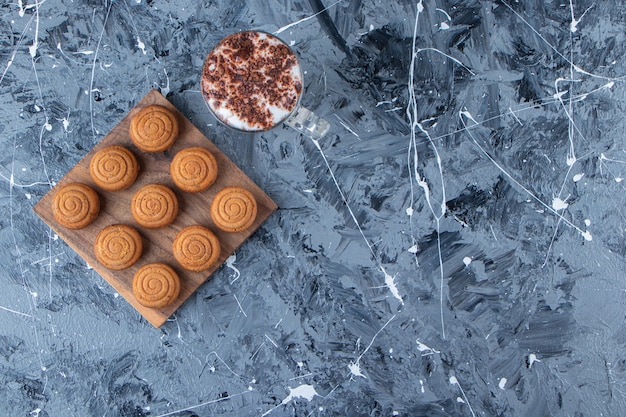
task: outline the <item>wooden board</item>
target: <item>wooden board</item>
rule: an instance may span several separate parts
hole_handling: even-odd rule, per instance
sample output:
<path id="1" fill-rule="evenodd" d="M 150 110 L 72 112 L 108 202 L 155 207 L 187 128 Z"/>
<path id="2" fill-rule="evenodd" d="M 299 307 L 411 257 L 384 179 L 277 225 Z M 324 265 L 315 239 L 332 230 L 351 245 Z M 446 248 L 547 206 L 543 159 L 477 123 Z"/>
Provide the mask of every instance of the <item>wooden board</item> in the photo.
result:
<path id="1" fill-rule="evenodd" d="M 105 279 L 140 313 L 156 327 L 160 327 L 185 301 L 277 208 L 276 204 L 224 154 L 166 99 L 157 90 L 152 90 L 87 154 L 35 205 L 34 210 L 56 233 Z M 181 133 L 175 144 L 167 152 L 151 153 L 142 152 L 132 144 L 128 132 L 131 118 L 142 108 L 155 103 L 171 109 L 177 116 Z M 122 271 L 110 271 L 96 260 L 93 249 L 95 236 L 102 228 L 115 223 L 127 224 L 136 228 L 142 236 L 144 246 L 143 255 L 135 265 Z M 140 164 L 140 173 L 135 183 L 128 189 L 121 191 L 105 191 L 96 186 L 89 175 L 89 163 L 93 154 L 103 147 L 116 144 L 126 146 L 134 153 Z M 82 182 L 96 189 L 101 199 L 101 210 L 97 219 L 84 229 L 72 230 L 61 226 L 54 218 L 51 208 L 52 198 L 58 187 L 70 182 Z M 176 188 L 169 175 L 169 166 L 171 159 L 179 150 L 191 146 L 201 146 L 212 152 L 218 163 L 218 177 L 213 186 L 203 192 L 191 194 Z M 132 282 L 134 274 L 140 266 L 152 262 L 163 262 L 169 264 L 179 274 L 181 281 L 180 295 L 174 303 L 162 309 L 147 308 L 137 302 L 132 292 Z M 172 242 L 176 234 L 183 228 L 195 224 L 203 225 L 214 231 L 221 243 L 221 255 L 218 261 L 211 269 L 201 272 L 193 272 L 182 269 L 172 255 Z M 174 223 L 163 229 L 145 229 L 135 222 L 130 211 L 131 198 L 139 188 L 148 183 L 161 183 L 173 189 L 179 200 L 180 211 Z M 211 202 L 216 193 L 222 188 L 234 185 L 244 187 L 252 193 L 257 200 L 258 208 L 257 218 L 252 226 L 243 232 L 233 233 L 222 232 L 215 227 L 209 212 Z"/>

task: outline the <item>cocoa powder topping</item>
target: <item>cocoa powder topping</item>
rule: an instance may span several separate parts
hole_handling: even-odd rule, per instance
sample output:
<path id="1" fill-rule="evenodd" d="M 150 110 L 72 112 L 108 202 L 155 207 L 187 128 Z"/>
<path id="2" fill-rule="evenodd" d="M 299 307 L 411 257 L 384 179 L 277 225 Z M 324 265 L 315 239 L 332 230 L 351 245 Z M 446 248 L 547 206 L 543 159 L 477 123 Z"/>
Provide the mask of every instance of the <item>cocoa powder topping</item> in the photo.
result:
<path id="1" fill-rule="evenodd" d="M 273 36 L 262 32 L 249 31 L 233 34 L 223 39 L 208 55 L 204 64 L 201 82 L 204 98 L 217 116 L 225 123 L 244 130 L 267 130 L 279 123 L 295 108 L 302 90 L 302 77 L 297 58 L 288 46 Z"/>

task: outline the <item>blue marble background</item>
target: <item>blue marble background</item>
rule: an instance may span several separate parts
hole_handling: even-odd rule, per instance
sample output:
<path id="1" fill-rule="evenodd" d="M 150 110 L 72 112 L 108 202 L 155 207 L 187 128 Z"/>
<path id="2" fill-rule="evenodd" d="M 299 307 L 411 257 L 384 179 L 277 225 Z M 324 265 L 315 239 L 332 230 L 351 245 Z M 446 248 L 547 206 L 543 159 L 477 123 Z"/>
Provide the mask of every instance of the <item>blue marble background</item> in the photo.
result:
<path id="1" fill-rule="evenodd" d="M 22 0 L 0 4 L 0 372 L 0 416 L 68 416 L 626 416 L 626 218 L 624 213 L 626 164 L 625 77 L 626 9 L 622 0 L 595 1 L 357 0 L 322 1 Z M 32 206 L 153 87 L 158 89 L 276 201 L 280 208 L 162 328 L 156 330 L 33 213 Z M 217 125 L 202 100 L 198 79 L 204 57 L 222 35 L 250 27 L 276 33 L 299 53 L 306 74 L 304 104 L 333 124 L 331 134 L 316 142 L 283 128 L 249 136 Z"/>

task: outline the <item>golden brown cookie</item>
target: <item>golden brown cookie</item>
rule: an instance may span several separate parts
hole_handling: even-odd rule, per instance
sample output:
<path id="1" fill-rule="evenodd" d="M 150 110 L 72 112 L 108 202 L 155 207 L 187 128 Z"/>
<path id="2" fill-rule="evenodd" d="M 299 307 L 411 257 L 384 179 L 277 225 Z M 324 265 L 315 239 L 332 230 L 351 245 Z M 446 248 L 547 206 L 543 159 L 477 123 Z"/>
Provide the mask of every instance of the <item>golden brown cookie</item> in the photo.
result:
<path id="1" fill-rule="evenodd" d="M 185 191 L 193 193 L 202 191 L 210 187 L 216 180 L 218 173 L 218 168 L 216 160 L 211 152 L 201 147 L 191 147 L 180 151 L 174 156 L 170 165 L 170 174 L 176 186 Z"/>
<path id="2" fill-rule="evenodd" d="M 253 195 L 245 189 L 240 187 L 233 186 L 222 189 L 218 192 L 211 204 L 210 213 L 216 226 L 222 230 L 228 232 L 237 232 L 242 231 L 248 228 L 254 223 L 257 213 L 257 204 Z"/>
<path id="3" fill-rule="evenodd" d="M 179 132 L 178 122 L 174 113 L 165 107 L 157 105 L 152 105 L 144 108 L 132 117 L 129 132 L 132 142 L 140 149 L 147 152 L 157 152 L 167 150 L 177 139 Z"/>
<path id="4" fill-rule="evenodd" d="M 55 192 L 52 202 L 52 209 L 55 219 L 63 226 L 70 229 L 80 229 L 85 227 L 92 223 L 98 216 L 100 209 L 100 200 L 96 191 L 87 185 L 82 183 L 75 182 L 64 185 Z"/>
<path id="5" fill-rule="evenodd" d="M 130 226 L 121 224 L 114 224 L 101 230 L 96 237 L 94 244 L 94 253 L 99 262 L 109 269 L 114 270 L 121 270 L 132 266 L 140 257 L 142 253 L 142 240 L 140 235 L 136 229 Z"/>
<path id="6" fill-rule="evenodd" d="M 168 306 L 178 297 L 180 290 L 180 280 L 178 274 L 169 266 L 163 263 L 150 263 L 139 268 L 135 274 L 133 281 L 133 293 L 138 302 L 144 306 L 154 308 L 162 308 Z"/>
<path id="7" fill-rule="evenodd" d="M 194 225 L 182 229 L 176 236 L 173 242 L 173 255 L 182 267 L 191 271 L 202 271 L 208 269 L 216 262 L 220 255 L 221 249 L 219 240 L 215 234 L 207 228 L 198 225 Z"/>
<path id="8" fill-rule="evenodd" d="M 134 183 L 137 177 L 139 170 L 139 165 L 137 160 L 133 153 L 128 149 L 122 146 L 116 145 L 112 145 L 103 148 L 96 152 L 91 159 L 89 167 L 91 176 L 96 185 L 105 190 L 112 191 L 124 190 Z"/>
<path id="9" fill-rule="evenodd" d="M 139 189 L 133 196 L 131 204 L 131 213 L 138 224 L 144 227 L 154 229 L 164 227 L 172 223 L 175 219 L 178 213 L 178 201 L 174 192 L 166 186 L 161 184 L 148 184 Z"/>

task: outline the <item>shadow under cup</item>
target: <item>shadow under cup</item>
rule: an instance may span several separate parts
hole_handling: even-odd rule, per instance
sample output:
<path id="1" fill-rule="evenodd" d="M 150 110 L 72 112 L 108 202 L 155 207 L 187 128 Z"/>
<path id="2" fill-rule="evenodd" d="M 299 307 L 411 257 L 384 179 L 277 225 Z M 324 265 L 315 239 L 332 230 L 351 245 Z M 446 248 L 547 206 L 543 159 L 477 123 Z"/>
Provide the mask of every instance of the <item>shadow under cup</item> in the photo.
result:
<path id="1" fill-rule="evenodd" d="M 259 31 L 245 31 L 229 35 L 221 40 L 206 57 L 203 67 L 201 79 L 201 88 L 204 100 L 215 117 L 229 127 L 242 131 L 251 132 L 266 131 L 284 123 L 316 140 L 327 134 L 330 125 L 299 104 L 303 91 L 303 74 L 298 58 L 291 48 L 278 38 L 271 34 Z"/>

